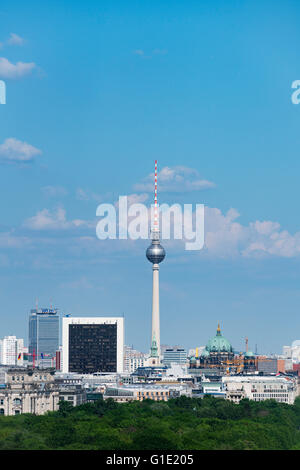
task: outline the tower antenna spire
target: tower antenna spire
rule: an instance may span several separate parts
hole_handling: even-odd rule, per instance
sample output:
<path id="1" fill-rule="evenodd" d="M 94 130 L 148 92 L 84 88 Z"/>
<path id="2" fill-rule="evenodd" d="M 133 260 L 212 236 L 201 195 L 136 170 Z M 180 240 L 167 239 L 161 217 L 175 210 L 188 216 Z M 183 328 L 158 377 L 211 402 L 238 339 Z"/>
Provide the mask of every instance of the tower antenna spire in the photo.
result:
<path id="1" fill-rule="evenodd" d="M 157 160 L 155 160 L 155 176 L 154 195 L 154 224 L 153 231 L 159 231 L 158 214 L 158 209 L 157 190 Z"/>

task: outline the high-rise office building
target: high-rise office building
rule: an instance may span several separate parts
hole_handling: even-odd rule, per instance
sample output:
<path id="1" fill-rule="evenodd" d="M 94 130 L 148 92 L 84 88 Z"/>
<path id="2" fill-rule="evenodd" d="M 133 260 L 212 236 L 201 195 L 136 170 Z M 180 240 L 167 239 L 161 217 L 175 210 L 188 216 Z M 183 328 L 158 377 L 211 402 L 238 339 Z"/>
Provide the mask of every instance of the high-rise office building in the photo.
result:
<path id="1" fill-rule="evenodd" d="M 123 372 L 124 351 L 124 318 L 120 317 L 70 317 L 68 316 L 63 318 L 62 332 L 63 338 L 63 347 L 62 370 L 64 373 L 73 372 L 84 374 L 90 374 L 98 372 L 111 373 L 119 373 Z"/>
<path id="2" fill-rule="evenodd" d="M 53 365 L 53 360 L 59 347 L 59 317 L 57 309 L 40 309 L 36 308 L 31 310 L 29 317 L 29 357 L 30 361 L 35 361 L 36 365 L 51 366 Z"/>

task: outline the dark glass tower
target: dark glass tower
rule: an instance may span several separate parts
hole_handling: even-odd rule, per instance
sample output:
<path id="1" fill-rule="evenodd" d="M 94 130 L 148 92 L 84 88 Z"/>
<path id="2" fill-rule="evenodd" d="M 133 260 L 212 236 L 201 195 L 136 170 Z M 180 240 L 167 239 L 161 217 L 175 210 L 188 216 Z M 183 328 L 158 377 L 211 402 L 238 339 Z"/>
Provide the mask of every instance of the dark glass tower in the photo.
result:
<path id="1" fill-rule="evenodd" d="M 91 374 L 96 372 L 117 373 L 117 324 L 69 324 L 69 372 L 75 372 L 83 374 Z"/>

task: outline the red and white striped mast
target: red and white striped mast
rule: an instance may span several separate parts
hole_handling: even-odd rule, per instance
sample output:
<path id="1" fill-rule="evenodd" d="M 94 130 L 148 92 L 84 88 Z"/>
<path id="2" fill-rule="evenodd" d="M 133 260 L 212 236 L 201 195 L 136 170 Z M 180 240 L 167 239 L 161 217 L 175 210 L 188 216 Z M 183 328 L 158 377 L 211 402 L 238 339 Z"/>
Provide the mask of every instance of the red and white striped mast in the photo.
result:
<path id="1" fill-rule="evenodd" d="M 155 160 L 155 177 L 154 196 L 154 224 L 153 231 L 155 232 L 159 232 L 159 228 L 158 211 L 157 190 L 157 160 Z"/>

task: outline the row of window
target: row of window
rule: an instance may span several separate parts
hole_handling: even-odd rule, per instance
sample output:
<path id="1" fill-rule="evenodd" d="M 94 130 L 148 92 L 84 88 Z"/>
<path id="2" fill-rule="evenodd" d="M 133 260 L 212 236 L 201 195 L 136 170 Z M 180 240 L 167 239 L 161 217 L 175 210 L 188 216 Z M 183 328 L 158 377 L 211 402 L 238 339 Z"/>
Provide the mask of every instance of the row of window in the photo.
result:
<path id="1" fill-rule="evenodd" d="M 5 410 L 2 408 L 0 408 L 0 415 L 4 415 L 5 414 Z M 15 410 L 14 413 L 15 415 L 20 414 L 20 410 Z"/>
<path id="2" fill-rule="evenodd" d="M 12 381 L 24 381 L 24 376 L 12 376 Z M 41 380 L 47 380 L 47 376 L 45 374 L 44 376 L 40 375 L 39 378 L 37 374 L 36 374 L 32 377 L 37 380 L 38 380 L 38 378 Z"/>
<path id="3" fill-rule="evenodd" d="M 272 390 L 273 391 L 277 390 L 279 386 L 277 384 L 275 385 L 271 385 L 267 384 L 269 385 L 263 385 L 264 389 Z M 257 385 L 253 384 L 252 383 L 252 388 L 255 389 L 257 388 Z M 282 385 L 281 384 L 280 389 L 282 389 L 285 387 Z"/>
<path id="4" fill-rule="evenodd" d="M 280 393 L 282 394 L 265 393 L 263 394 L 253 394 L 254 397 L 269 398 L 288 398 L 288 394 Z"/>
<path id="5" fill-rule="evenodd" d="M 288 398 L 277 398 L 276 401 L 279 402 L 286 402 L 284 403 L 288 402 Z M 261 401 L 268 398 L 265 397 L 263 398 L 253 398 L 253 401 Z"/>
<path id="6" fill-rule="evenodd" d="M 168 399 L 168 397 L 166 396 L 162 397 L 160 396 L 158 397 L 154 396 L 153 399 L 155 401 L 167 401 Z M 141 397 L 137 397 L 138 402 L 139 401 L 144 401 L 142 400 L 149 398 L 145 396 L 139 396 Z"/>
<path id="7" fill-rule="evenodd" d="M 22 400 L 18 398 L 16 398 L 13 400 L 13 404 L 16 405 L 20 405 L 22 404 Z M 1 398 L 0 401 L 0 405 L 4 405 L 4 398 Z"/>

